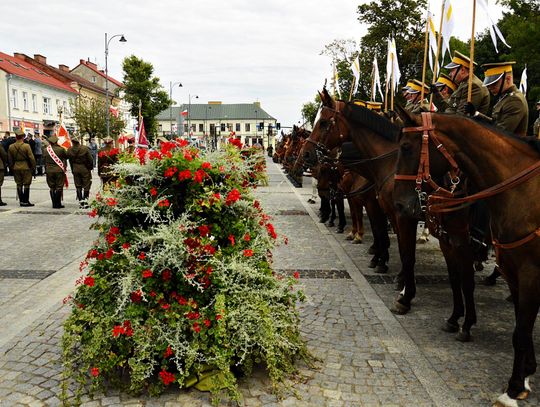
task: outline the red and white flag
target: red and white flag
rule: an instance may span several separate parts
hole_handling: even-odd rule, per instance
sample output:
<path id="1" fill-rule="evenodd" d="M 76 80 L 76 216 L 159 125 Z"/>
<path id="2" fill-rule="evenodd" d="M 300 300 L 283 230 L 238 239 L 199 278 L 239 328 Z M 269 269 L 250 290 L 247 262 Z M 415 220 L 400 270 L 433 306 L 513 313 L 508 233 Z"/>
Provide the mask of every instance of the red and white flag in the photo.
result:
<path id="1" fill-rule="evenodd" d="M 144 148 L 148 149 L 147 148 L 149 147 L 149 143 L 145 131 L 143 118 L 141 117 L 138 134 L 138 137 L 136 141 L 137 147 Z"/>
<path id="2" fill-rule="evenodd" d="M 188 110 L 183 110 L 181 113 L 181 114 L 183 117 L 187 117 L 188 115 Z"/>
<path id="3" fill-rule="evenodd" d="M 67 130 L 62 123 L 60 126 L 57 133 L 58 140 L 58 144 L 66 149 L 71 148 L 72 144 L 69 134 Z"/>
<path id="4" fill-rule="evenodd" d="M 119 111 L 118 107 L 116 107 L 112 105 L 110 105 L 109 108 L 110 112 L 114 117 L 118 118 L 119 116 Z"/>

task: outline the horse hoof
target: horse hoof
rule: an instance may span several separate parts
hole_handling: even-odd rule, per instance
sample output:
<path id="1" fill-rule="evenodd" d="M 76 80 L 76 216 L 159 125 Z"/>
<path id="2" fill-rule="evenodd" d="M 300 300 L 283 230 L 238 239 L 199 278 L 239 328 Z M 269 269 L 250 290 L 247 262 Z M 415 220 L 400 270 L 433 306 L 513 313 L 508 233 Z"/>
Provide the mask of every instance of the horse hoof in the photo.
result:
<path id="1" fill-rule="evenodd" d="M 354 239 L 354 235 L 351 231 L 346 237 L 345 239 L 351 241 L 355 240 Z"/>
<path id="2" fill-rule="evenodd" d="M 526 400 L 528 397 L 530 393 L 530 391 L 529 390 L 525 390 L 520 393 L 519 394 L 517 397 L 518 400 Z"/>
<path id="3" fill-rule="evenodd" d="M 379 265 L 378 265 L 375 271 L 377 273 L 382 274 L 387 273 L 388 269 L 388 266 L 385 264 L 381 264 Z"/>
<path id="4" fill-rule="evenodd" d="M 354 244 L 362 244 L 363 242 L 362 238 L 355 237 L 352 242 Z"/>
<path id="5" fill-rule="evenodd" d="M 368 268 L 372 268 L 372 269 L 376 267 L 377 267 L 378 263 L 378 259 L 377 257 L 373 257 L 370 261 L 369 266 L 368 264 Z"/>
<path id="6" fill-rule="evenodd" d="M 462 329 L 461 328 L 455 338 L 457 341 L 464 342 L 470 342 L 472 339 L 471 335 L 469 331 L 465 331 Z"/>
<path id="7" fill-rule="evenodd" d="M 424 244 L 428 242 L 428 238 L 426 238 L 422 236 L 423 237 L 418 238 L 416 242 L 416 243 L 420 244 Z"/>
<path id="8" fill-rule="evenodd" d="M 396 300 L 390 310 L 393 313 L 399 315 L 403 315 L 407 314 L 410 310 L 411 307 L 409 306 L 404 305 L 401 303 L 397 301 Z"/>
<path id="9" fill-rule="evenodd" d="M 517 400 L 510 398 L 507 393 L 502 394 L 504 395 L 499 396 L 499 397 L 493 405 L 493 407 L 518 407 L 518 405 Z"/>
<path id="10" fill-rule="evenodd" d="M 448 321 L 445 321 L 444 325 L 441 328 L 442 331 L 449 333 L 455 333 L 459 331 L 459 324 L 455 324 Z"/>
<path id="11" fill-rule="evenodd" d="M 373 255 L 375 254 L 375 249 L 373 245 L 371 246 L 370 246 L 368 250 L 368 254 Z"/>

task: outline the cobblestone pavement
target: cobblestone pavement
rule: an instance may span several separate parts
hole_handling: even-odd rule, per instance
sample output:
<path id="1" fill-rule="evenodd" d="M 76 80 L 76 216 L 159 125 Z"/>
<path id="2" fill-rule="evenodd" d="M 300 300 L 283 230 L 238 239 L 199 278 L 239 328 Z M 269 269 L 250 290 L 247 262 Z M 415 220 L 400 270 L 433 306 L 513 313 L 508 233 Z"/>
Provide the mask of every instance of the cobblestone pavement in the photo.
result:
<path id="1" fill-rule="evenodd" d="M 366 244 L 353 245 L 316 220 L 316 205 L 306 204 L 312 186 L 294 189 L 277 166 L 269 162 L 270 186 L 257 188 L 256 194 L 273 218 L 277 231 L 288 236 L 289 244 L 274 250 L 275 268 L 288 271 L 299 270 L 309 300 L 300 306 L 302 331 L 311 351 L 322 360 L 316 370 L 299 365 L 301 376 L 293 385 L 300 398 L 290 395 L 279 401 L 271 392 L 270 382 L 263 368 L 257 369 L 252 377 L 240 381 L 245 406 L 486 406 L 497 397 L 504 386 L 512 366 L 511 333 L 513 325 L 512 307 L 504 300 L 506 290 L 501 283 L 494 287 L 477 287 L 478 326 L 473 331 L 474 341 L 464 345 L 438 329 L 451 307 L 450 289 L 445 281 L 444 262 L 433 239 L 418 249 L 417 267 L 420 283 L 412 311 L 408 315 L 396 317 L 387 309 L 395 295 L 388 279 L 381 278 L 366 267 L 371 237 L 366 233 Z M 60 346 L 62 323 L 69 311 L 60 301 L 73 289 L 78 273 L 78 264 L 96 234 L 88 229 L 92 221 L 77 209 L 73 189 L 66 193 L 66 208 L 53 215 L 44 178 L 38 178 L 33 185 L 31 198 L 37 205 L 33 208 L 19 208 L 13 198 L 15 189 L 11 178 L 6 179 L 2 195 L 9 205 L 0 212 L 0 227 L 5 237 L 0 269 L 0 406 L 60 406 L 58 397 L 61 379 Z M 83 401 L 84 406 L 207 406 L 211 403 L 208 394 L 195 391 L 173 390 L 156 399 L 145 397 L 139 398 L 113 391 Z M 394 236 L 389 273 L 393 274 L 400 268 Z M 533 393 L 528 401 L 520 405 L 540 405 L 540 399 Z"/>

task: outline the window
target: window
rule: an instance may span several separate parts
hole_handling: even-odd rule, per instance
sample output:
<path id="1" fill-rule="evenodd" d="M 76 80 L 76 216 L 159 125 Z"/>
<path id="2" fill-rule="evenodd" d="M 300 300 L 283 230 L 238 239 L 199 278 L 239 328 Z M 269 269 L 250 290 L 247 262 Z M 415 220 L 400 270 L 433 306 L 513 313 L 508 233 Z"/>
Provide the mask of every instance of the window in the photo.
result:
<path id="1" fill-rule="evenodd" d="M 238 132 L 242 131 L 241 130 L 241 126 L 240 123 L 236 123 L 235 127 L 235 131 Z"/>
<path id="2" fill-rule="evenodd" d="M 29 110 L 28 97 L 28 93 L 26 92 L 22 92 L 23 104 L 23 109 L 24 111 L 28 111 Z"/>
<path id="3" fill-rule="evenodd" d="M 12 99 L 11 101 L 13 110 L 14 109 L 18 109 L 18 90 L 16 89 L 12 89 Z"/>
<path id="4" fill-rule="evenodd" d="M 199 124 L 199 129 L 198 131 L 202 133 L 203 131 L 204 133 L 204 126 L 201 122 L 201 124 Z"/>
<path id="5" fill-rule="evenodd" d="M 233 130 L 233 128 L 232 123 L 227 123 L 227 131 L 232 132 Z"/>
<path id="6" fill-rule="evenodd" d="M 37 95 L 33 94 L 32 97 L 32 102 L 33 112 L 38 112 L 38 108 Z"/>
<path id="7" fill-rule="evenodd" d="M 164 131 L 162 129 L 162 124 L 159 124 L 158 127 L 158 131 L 160 132 Z"/>
<path id="8" fill-rule="evenodd" d="M 225 132 L 224 131 L 226 130 L 225 123 L 222 123 L 221 126 L 221 131 Z"/>
<path id="9" fill-rule="evenodd" d="M 43 113 L 46 114 L 51 114 L 51 99 L 46 97 L 43 97 Z"/>
<path id="10" fill-rule="evenodd" d="M 69 113 L 68 110 L 68 106 L 66 101 L 64 101 L 62 102 L 63 108 L 63 112 L 65 113 Z"/>
<path id="11" fill-rule="evenodd" d="M 94 83 L 96 83 L 97 79 L 97 77 L 96 76 L 92 76 L 91 82 L 92 81 Z"/>
<path id="12" fill-rule="evenodd" d="M 245 123 L 245 130 L 246 132 L 250 132 L 250 123 Z"/>

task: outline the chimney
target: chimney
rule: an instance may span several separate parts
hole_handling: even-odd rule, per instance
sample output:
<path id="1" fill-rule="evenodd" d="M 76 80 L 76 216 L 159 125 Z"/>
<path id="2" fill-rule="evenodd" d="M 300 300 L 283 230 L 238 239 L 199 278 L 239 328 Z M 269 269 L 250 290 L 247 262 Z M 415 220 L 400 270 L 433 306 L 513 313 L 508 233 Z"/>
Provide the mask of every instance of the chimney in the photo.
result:
<path id="1" fill-rule="evenodd" d="M 254 105 L 259 108 L 261 107 L 261 105 L 260 101 L 256 101 L 255 103 L 254 101 Z"/>
<path id="2" fill-rule="evenodd" d="M 14 53 L 14 57 L 18 59 L 25 60 L 25 54 L 21 53 Z"/>
<path id="3" fill-rule="evenodd" d="M 59 68 L 60 70 L 64 72 L 69 72 L 69 67 L 67 65 L 61 64 L 60 63 Z"/>
<path id="4" fill-rule="evenodd" d="M 95 69 L 97 69 L 97 64 L 94 63 L 89 60 L 89 57 L 88 60 L 84 63 L 87 63 L 85 64 Z"/>
<path id="5" fill-rule="evenodd" d="M 37 62 L 45 65 L 47 64 L 47 60 L 45 56 L 38 54 L 34 54 L 34 58 Z"/>

